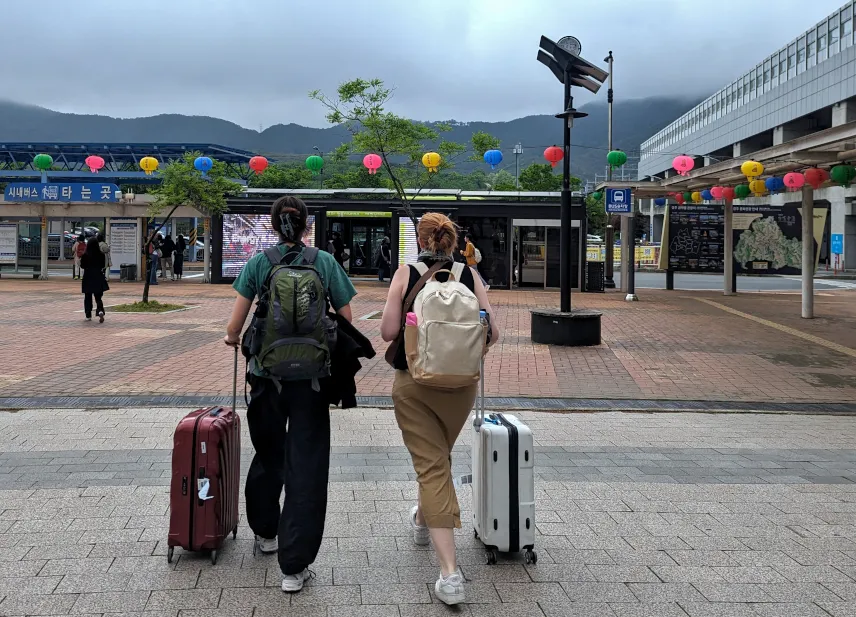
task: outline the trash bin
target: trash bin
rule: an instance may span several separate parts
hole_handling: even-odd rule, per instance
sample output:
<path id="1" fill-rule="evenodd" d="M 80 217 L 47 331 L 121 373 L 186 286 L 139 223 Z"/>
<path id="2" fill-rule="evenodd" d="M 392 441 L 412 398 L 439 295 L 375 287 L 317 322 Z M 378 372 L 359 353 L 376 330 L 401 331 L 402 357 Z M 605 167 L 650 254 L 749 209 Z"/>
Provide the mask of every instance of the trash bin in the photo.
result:
<path id="1" fill-rule="evenodd" d="M 120 264 L 120 282 L 127 282 L 136 281 L 137 277 L 137 268 L 136 264 Z"/>
<path id="2" fill-rule="evenodd" d="M 586 271 L 586 291 L 591 292 L 605 292 L 605 270 L 603 262 L 593 261 L 588 261 Z"/>

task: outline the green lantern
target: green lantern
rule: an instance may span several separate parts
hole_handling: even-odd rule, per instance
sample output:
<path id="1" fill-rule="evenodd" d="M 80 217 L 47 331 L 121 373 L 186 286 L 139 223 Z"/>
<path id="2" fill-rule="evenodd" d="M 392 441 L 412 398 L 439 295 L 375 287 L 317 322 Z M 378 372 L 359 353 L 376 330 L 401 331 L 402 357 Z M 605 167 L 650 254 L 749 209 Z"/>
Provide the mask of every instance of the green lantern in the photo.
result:
<path id="1" fill-rule="evenodd" d="M 627 161 L 627 157 L 626 153 L 620 150 L 615 150 L 609 152 L 607 156 L 607 161 L 611 168 L 615 169 L 620 167 L 624 165 Z"/>
<path id="2" fill-rule="evenodd" d="M 692 200 L 692 192 L 688 191 L 684 191 L 682 196 L 685 202 L 691 202 Z"/>
<path id="3" fill-rule="evenodd" d="M 848 165 L 837 165 L 831 169 L 830 176 L 833 181 L 843 187 L 847 188 L 856 177 L 856 167 Z"/>
<path id="4" fill-rule="evenodd" d="M 603 193 L 599 191 L 596 191 L 591 194 L 592 198 L 596 201 L 600 201 L 603 197 Z"/>
<path id="5" fill-rule="evenodd" d="M 39 154 L 34 157 L 33 162 L 34 166 L 39 170 L 44 171 L 48 170 L 52 167 L 53 163 L 53 159 L 50 155 L 44 154 Z"/>
<path id="6" fill-rule="evenodd" d="M 735 187 L 735 195 L 737 199 L 744 199 L 750 195 L 751 193 L 750 187 L 744 184 L 741 184 Z"/>
<path id="7" fill-rule="evenodd" d="M 321 170 L 323 168 L 324 162 L 323 158 L 317 155 L 312 155 L 307 158 L 305 163 L 307 168 L 314 174 L 312 175 L 317 175 Z"/>

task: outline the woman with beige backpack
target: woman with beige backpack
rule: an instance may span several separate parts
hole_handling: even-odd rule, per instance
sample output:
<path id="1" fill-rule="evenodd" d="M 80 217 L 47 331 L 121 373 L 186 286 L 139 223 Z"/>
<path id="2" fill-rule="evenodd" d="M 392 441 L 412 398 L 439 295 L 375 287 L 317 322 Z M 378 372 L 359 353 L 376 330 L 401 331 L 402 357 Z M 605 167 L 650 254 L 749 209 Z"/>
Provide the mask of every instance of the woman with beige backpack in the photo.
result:
<path id="1" fill-rule="evenodd" d="M 416 231 L 421 252 L 417 265 L 403 265 L 397 270 L 392 280 L 381 323 L 382 338 L 392 343 L 386 357 L 396 370 L 392 393 L 396 418 L 405 444 L 411 455 L 418 482 L 418 504 L 411 509 L 410 518 L 416 545 L 427 545 L 432 540 L 442 570 L 434 588 L 438 599 L 451 606 L 465 601 L 463 577 L 457 565 L 453 529 L 461 527 L 460 511 L 451 473 L 451 451 L 473 407 L 477 394 L 481 359 L 487 348 L 500 337 L 484 285 L 470 268 L 452 259 L 457 243 L 457 226 L 444 214 L 428 213 L 421 218 Z"/>

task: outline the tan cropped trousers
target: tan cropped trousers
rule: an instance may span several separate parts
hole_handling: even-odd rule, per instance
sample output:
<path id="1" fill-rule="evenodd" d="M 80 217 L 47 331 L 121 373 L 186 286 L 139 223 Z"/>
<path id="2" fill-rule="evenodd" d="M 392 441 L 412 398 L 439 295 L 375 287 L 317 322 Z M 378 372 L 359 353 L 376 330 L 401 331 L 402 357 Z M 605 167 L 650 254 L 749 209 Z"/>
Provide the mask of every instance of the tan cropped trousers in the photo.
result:
<path id="1" fill-rule="evenodd" d="M 421 512 L 429 528 L 461 528 L 460 510 L 453 482 L 451 467 L 451 452 L 457 438 L 466 422 L 473 407 L 477 394 L 477 384 L 463 389 L 446 391 L 431 388 L 415 383 L 407 371 L 397 370 L 391 395 L 395 408 L 395 415 L 405 444 L 411 456 L 419 487 L 419 497 Z"/>

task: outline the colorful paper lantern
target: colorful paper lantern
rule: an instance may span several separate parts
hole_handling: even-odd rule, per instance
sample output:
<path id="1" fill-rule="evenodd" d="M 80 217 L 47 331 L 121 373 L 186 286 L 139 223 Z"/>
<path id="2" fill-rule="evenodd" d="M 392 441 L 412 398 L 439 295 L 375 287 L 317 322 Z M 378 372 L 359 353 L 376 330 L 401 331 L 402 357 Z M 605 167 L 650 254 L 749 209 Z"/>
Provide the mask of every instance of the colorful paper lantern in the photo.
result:
<path id="1" fill-rule="evenodd" d="M 151 175 L 158 168 L 159 164 L 158 160 L 156 158 L 149 156 L 142 158 L 139 162 L 140 169 L 143 169 L 146 175 Z"/>
<path id="2" fill-rule="evenodd" d="M 53 159 L 50 155 L 44 154 L 39 154 L 34 157 L 33 162 L 34 166 L 41 171 L 45 171 L 50 169 L 53 164 Z"/>
<path id="3" fill-rule="evenodd" d="M 733 200 L 736 196 L 736 190 L 732 187 L 722 187 L 723 191 L 722 196 L 724 200 Z"/>
<path id="4" fill-rule="evenodd" d="M 706 201 L 710 201 L 714 198 L 710 189 L 706 189 L 701 192 L 702 198 L 702 199 Z"/>
<path id="5" fill-rule="evenodd" d="M 500 150 L 493 149 L 485 152 L 483 157 L 485 162 L 491 166 L 491 169 L 495 169 L 498 164 L 504 159 Z"/>
<path id="6" fill-rule="evenodd" d="M 680 175 L 684 176 L 688 174 L 694 167 L 694 162 L 693 158 L 686 155 L 681 155 L 674 158 L 673 163 L 673 167 Z"/>
<path id="7" fill-rule="evenodd" d="M 843 187 L 847 188 L 856 177 L 856 168 L 849 165 L 837 165 L 831 169 L 830 174 L 833 181 Z"/>
<path id="8" fill-rule="evenodd" d="M 213 166 L 213 162 L 211 158 L 203 156 L 197 157 L 194 161 L 194 166 L 197 170 L 201 172 L 202 176 L 206 176 L 208 172 Z"/>
<path id="9" fill-rule="evenodd" d="M 803 174 L 798 172 L 792 172 L 785 175 L 783 179 L 784 185 L 790 191 L 796 191 L 801 189 L 805 183 L 805 178 Z"/>
<path id="10" fill-rule="evenodd" d="M 249 166 L 257 175 L 262 174 L 264 170 L 268 167 L 269 163 L 267 159 L 263 156 L 255 156 L 249 159 Z"/>
<path id="11" fill-rule="evenodd" d="M 762 175 L 764 171 L 764 166 L 759 162 L 750 160 L 745 162 L 741 165 L 741 171 L 750 181 Z"/>
<path id="12" fill-rule="evenodd" d="M 737 199 L 744 199 L 750 195 L 751 191 L 749 185 L 741 184 L 734 188 L 735 195 Z"/>
<path id="13" fill-rule="evenodd" d="M 691 198 L 694 203 L 699 203 L 702 201 L 702 197 L 700 192 L 696 191 L 695 191 L 691 193 Z"/>
<path id="14" fill-rule="evenodd" d="M 674 197 L 676 201 L 679 205 L 683 205 L 686 201 L 683 194 L 681 193 L 675 193 Z"/>
<path id="15" fill-rule="evenodd" d="M 809 168 L 804 173 L 805 181 L 815 189 L 819 189 L 821 185 L 829 179 L 829 173 L 822 169 L 816 168 Z"/>
<path id="16" fill-rule="evenodd" d="M 711 196 L 715 200 L 719 200 L 723 198 L 724 188 L 720 186 L 715 186 L 710 189 Z"/>
<path id="17" fill-rule="evenodd" d="M 658 207 L 662 207 L 666 205 L 667 201 L 664 197 L 659 197 L 654 200 L 655 205 Z"/>
<path id="18" fill-rule="evenodd" d="M 767 189 L 765 181 L 758 179 L 754 179 L 749 184 L 749 188 L 752 193 L 755 197 L 760 197 L 767 193 Z"/>
<path id="19" fill-rule="evenodd" d="M 626 153 L 620 150 L 613 150 L 608 153 L 607 157 L 607 161 L 609 165 L 612 169 L 618 168 L 624 165 L 627 161 L 627 157 Z"/>
<path id="20" fill-rule="evenodd" d="M 364 156 L 363 161 L 363 165 L 367 168 L 370 175 L 375 175 L 377 171 L 382 165 L 382 159 L 378 154 L 371 153 Z"/>
<path id="21" fill-rule="evenodd" d="M 688 191 L 684 191 L 682 195 L 684 200 L 684 201 L 688 202 L 692 200 L 692 192 Z"/>
<path id="22" fill-rule="evenodd" d="M 603 193 L 599 191 L 596 191 L 591 194 L 592 198 L 596 201 L 600 201 L 603 197 Z"/>
<path id="23" fill-rule="evenodd" d="M 783 190 L 785 186 L 783 179 L 778 177 L 770 177 L 765 180 L 766 189 L 772 193 L 777 193 Z"/>
<path id="24" fill-rule="evenodd" d="M 90 155 L 85 159 L 85 163 L 92 173 L 96 173 L 105 166 L 105 162 L 103 158 L 99 156 L 95 155 Z"/>
<path id="25" fill-rule="evenodd" d="M 317 155 L 311 155 L 306 159 L 305 164 L 307 168 L 311 171 L 314 176 L 320 173 L 324 165 L 324 161 L 322 157 Z"/>
<path id="26" fill-rule="evenodd" d="M 439 167 L 441 163 L 442 159 L 438 153 L 434 152 L 429 152 L 424 154 L 422 158 L 422 163 L 427 169 L 429 173 L 435 173 L 439 171 Z"/>
<path id="27" fill-rule="evenodd" d="M 564 153 L 562 149 L 554 145 L 545 149 L 544 154 L 545 159 L 555 168 L 556 164 L 564 158 Z"/>

